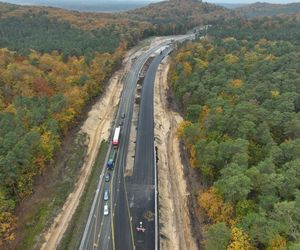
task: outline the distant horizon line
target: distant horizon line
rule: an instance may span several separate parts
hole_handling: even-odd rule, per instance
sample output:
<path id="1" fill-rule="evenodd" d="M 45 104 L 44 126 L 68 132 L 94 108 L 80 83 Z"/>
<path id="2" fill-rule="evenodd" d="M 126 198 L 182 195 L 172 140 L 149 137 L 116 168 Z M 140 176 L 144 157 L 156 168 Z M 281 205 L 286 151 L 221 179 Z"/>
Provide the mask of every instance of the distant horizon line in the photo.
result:
<path id="1" fill-rule="evenodd" d="M 34 5 L 41 6 L 50 6 L 54 7 L 71 6 L 91 6 L 89 7 L 96 6 L 112 6 L 116 4 L 133 5 L 143 5 L 165 1 L 169 0 L 113 0 L 109 2 L 102 0 L 84 0 L 86 1 L 78 0 L 73 1 L 65 0 L 23 0 L 25 1 L 19 0 L 0 0 L 0 3 L 8 3 L 26 6 L 30 6 Z M 246 2 L 241 0 L 229 0 L 225 1 L 211 0 L 202 0 L 202 2 L 205 2 L 218 5 L 246 5 L 258 3 L 276 4 L 283 5 L 291 4 L 296 3 L 300 3 L 300 1 L 293 1 L 265 0 L 260 1 L 258 0 L 251 1 L 251 0 Z"/>
<path id="2" fill-rule="evenodd" d="M 23 4 L 28 4 L 49 3 L 59 3 L 78 4 L 76 3 L 84 4 L 88 3 L 89 4 L 93 3 L 94 4 L 104 3 L 108 4 L 107 0 L 84 0 L 86 1 L 78 0 L 27 0 L 0 0 L 0 2 L 6 3 Z M 300 0 L 293 1 L 287 0 L 260 0 L 262 1 L 256 0 L 247 0 L 246 2 L 242 0 L 229 0 L 225 1 L 213 0 L 202 0 L 202 3 L 203 2 L 219 4 L 242 4 L 263 3 L 284 4 L 296 3 L 300 3 Z M 171 1 L 169 0 L 113 0 L 108 3 L 110 4 L 123 2 L 121 3 L 153 3 L 165 1 Z"/>

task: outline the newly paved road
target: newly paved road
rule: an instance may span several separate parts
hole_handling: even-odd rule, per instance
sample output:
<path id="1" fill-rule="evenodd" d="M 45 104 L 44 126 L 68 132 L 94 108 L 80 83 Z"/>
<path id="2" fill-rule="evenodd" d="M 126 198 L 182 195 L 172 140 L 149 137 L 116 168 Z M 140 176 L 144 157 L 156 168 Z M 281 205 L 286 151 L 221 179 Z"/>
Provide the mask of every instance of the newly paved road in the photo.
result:
<path id="1" fill-rule="evenodd" d="M 114 219 L 115 231 L 115 235 L 116 249 L 129 250 L 136 248 L 135 247 L 134 239 L 135 225 L 131 222 L 132 216 L 130 212 L 130 207 L 129 203 L 132 200 L 128 200 L 128 192 L 127 188 L 128 184 L 125 181 L 124 172 L 126 161 L 126 155 L 125 153 L 121 166 L 120 164 L 122 170 L 121 174 L 123 177 L 121 183 L 121 187 L 117 196 L 116 207 Z M 142 67 L 149 57 L 153 52 L 158 50 L 162 45 L 158 45 L 142 56 L 142 57 L 137 59 L 142 61 L 137 61 L 138 65 L 137 69 L 130 72 L 127 78 L 128 83 L 134 83 L 135 88 L 138 80 L 138 76 L 140 71 Z M 131 123 L 134 101 L 135 91 L 133 91 L 131 96 L 125 95 L 123 96 L 130 102 L 128 110 L 125 112 L 127 119 L 131 122 L 126 125 L 126 145 L 124 145 L 124 149 L 127 153 L 130 133 Z"/>
<path id="2" fill-rule="evenodd" d="M 132 223 L 136 229 L 141 220 L 146 231 L 144 232 L 134 230 L 135 249 L 155 249 L 155 196 L 154 155 L 154 114 L 153 112 L 154 84 L 155 77 L 158 66 L 169 49 L 167 49 L 162 54 L 155 57 L 151 63 L 144 79 L 142 92 L 140 109 L 138 123 L 137 140 L 134 169 L 133 174 L 127 181 L 130 203 L 130 209 L 132 216 Z"/>
<path id="3" fill-rule="evenodd" d="M 139 73 L 144 64 L 153 52 L 169 43 L 171 39 L 181 40 L 186 38 L 186 36 L 177 36 L 169 38 L 148 50 L 135 60 L 131 69 L 126 77 L 114 128 L 118 125 L 122 119 L 124 123 L 121 132 L 121 136 L 115 168 L 111 171 L 112 177 L 110 182 L 104 182 L 104 175 L 109 171 L 104 164 L 102 173 L 99 179 L 98 186 L 83 236 L 81 240 L 80 249 L 111 249 L 130 250 L 135 248 L 138 249 L 154 249 L 154 228 L 153 221 L 149 223 L 149 230 L 141 236 L 143 242 L 140 248 L 140 240 L 135 233 L 136 223 L 144 213 L 145 209 L 153 212 L 154 192 L 153 160 L 149 155 L 153 153 L 153 84 L 145 84 L 145 88 L 143 88 L 142 99 L 146 98 L 146 104 L 142 100 L 141 109 L 146 110 L 142 113 L 152 113 L 151 117 L 139 117 L 139 126 L 146 126 L 146 130 L 152 131 L 145 134 L 141 133 L 139 127 L 138 137 L 137 141 L 141 141 L 140 137 L 147 141 L 146 148 L 142 146 L 141 142 L 138 142 L 136 158 L 133 176 L 128 181 L 128 186 L 125 182 L 124 172 L 125 168 L 133 109 L 136 84 L 138 80 Z M 148 72 L 152 72 L 144 79 L 150 82 L 154 79 L 156 69 L 162 57 L 158 56 L 150 66 Z M 147 162 L 147 165 L 136 165 L 143 160 L 143 154 L 152 146 L 152 151 L 146 157 L 143 162 Z M 110 198 L 107 202 L 103 200 L 103 195 L 106 188 L 110 193 Z M 110 213 L 106 216 L 103 215 L 103 206 L 108 203 Z M 138 205 L 139 201 L 146 202 L 143 206 Z M 121 118 L 121 113 L 125 113 L 125 119 Z M 148 97 L 148 90 L 151 95 Z M 148 122 L 145 124 L 144 118 Z M 129 193 L 132 197 L 127 197 Z M 107 155 L 108 159 L 110 148 Z M 130 187 L 130 191 L 126 190 Z M 152 99 L 152 106 L 150 103 Z"/>

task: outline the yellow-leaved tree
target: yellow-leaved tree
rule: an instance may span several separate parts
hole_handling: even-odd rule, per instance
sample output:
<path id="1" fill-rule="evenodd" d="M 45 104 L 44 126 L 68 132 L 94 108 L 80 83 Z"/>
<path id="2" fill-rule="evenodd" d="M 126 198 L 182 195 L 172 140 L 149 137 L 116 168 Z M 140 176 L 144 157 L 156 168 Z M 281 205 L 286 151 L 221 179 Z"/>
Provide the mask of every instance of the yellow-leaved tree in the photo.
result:
<path id="1" fill-rule="evenodd" d="M 233 218 L 232 220 L 233 212 L 233 208 L 231 204 L 227 203 L 224 202 L 222 198 L 218 193 L 218 190 L 214 187 L 212 187 L 205 192 L 199 194 L 198 199 L 198 203 L 200 207 L 214 223 L 225 222 L 229 225 L 233 225 L 234 223 Z"/>
<path id="2" fill-rule="evenodd" d="M 233 227 L 231 231 L 231 240 L 227 248 L 227 250 L 256 250 L 257 248 L 251 245 L 250 238 L 247 233 L 236 227 Z"/>
<path id="3" fill-rule="evenodd" d="M 278 235 L 277 235 L 272 239 L 271 239 L 267 248 L 267 250 L 283 250 L 287 249 L 287 246 L 286 241 L 282 236 Z"/>

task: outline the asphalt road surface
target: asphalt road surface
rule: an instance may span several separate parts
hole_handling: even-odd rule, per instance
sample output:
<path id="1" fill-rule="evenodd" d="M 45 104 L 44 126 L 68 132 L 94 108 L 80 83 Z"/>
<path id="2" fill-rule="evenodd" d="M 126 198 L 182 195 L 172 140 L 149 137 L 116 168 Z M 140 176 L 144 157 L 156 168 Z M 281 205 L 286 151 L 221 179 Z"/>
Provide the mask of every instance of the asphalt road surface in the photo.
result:
<path id="1" fill-rule="evenodd" d="M 143 84 L 140 109 L 139 113 L 135 160 L 133 175 L 128 179 L 127 184 L 129 193 L 130 205 L 130 211 L 132 215 L 132 223 L 135 229 L 138 227 L 141 221 L 144 229 L 145 227 L 145 232 L 134 230 L 134 240 L 136 249 L 155 249 L 155 195 L 154 154 L 154 115 L 153 111 L 154 85 L 155 77 L 157 69 L 161 61 L 169 50 L 170 49 L 166 49 L 161 54 L 156 56 L 151 63 L 147 71 Z"/>
<path id="2" fill-rule="evenodd" d="M 153 83 L 157 67 L 162 58 L 162 55 L 157 56 L 151 64 L 147 74 L 142 92 L 142 100 L 138 126 L 136 157 L 133 176 L 125 181 L 124 173 L 128 148 L 136 85 L 140 71 L 147 60 L 152 54 L 160 48 L 170 43 L 170 39 L 183 40 L 188 36 L 175 36 L 166 39 L 159 44 L 149 49 L 135 60 L 130 71 L 126 77 L 117 115 L 115 120 L 115 124 L 112 130 L 111 137 L 112 137 L 115 127 L 119 126 L 120 121 L 123 121 L 120 140 L 116 162 L 113 170 L 108 170 L 105 163 L 103 170 L 100 176 L 98 185 L 88 219 L 87 219 L 84 233 L 81 239 L 80 249 L 116 249 L 120 250 L 143 249 L 154 249 L 154 220 L 145 222 L 148 230 L 143 234 L 136 234 L 136 223 L 144 216 L 146 211 L 147 218 L 153 216 L 154 208 L 154 177 L 153 173 L 154 169 L 153 160 Z M 111 172 L 111 178 L 110 182 L 105 182 L 104 177 L 107 172 Z M 109 200 L 105 202 L 103 197 L 105 189 L 109 191 Z M 104 205 L 108 205 L 109 211 L 109 215 L 104 215 Z M 107 160 L 112 146 L 110 146 L 106 159 Z M 125 118 L 120 117 L 124 112 Z"/>

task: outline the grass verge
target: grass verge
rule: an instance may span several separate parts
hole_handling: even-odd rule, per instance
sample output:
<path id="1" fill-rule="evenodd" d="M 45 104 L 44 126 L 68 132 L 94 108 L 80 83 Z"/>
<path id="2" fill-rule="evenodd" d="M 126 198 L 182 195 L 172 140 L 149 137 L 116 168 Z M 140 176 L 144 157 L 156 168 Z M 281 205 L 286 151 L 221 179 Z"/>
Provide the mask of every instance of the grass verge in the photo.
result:
<path id="1" fill-rule="evenodd" d="M 80 240 L 84 231 L 86 222 L 88 217 L 98 183 L 99 177 L 102 171 L 102 167 L 104 163 L 107 150 L 108 150 L 108 142 L 102 142 L 98 152 L 97 157 L 95 162 L 90 176 L 78 206 L 62 239 L 58 248 L 60 250 L 71 250 L 78 249 L 80 244 Z"/>

